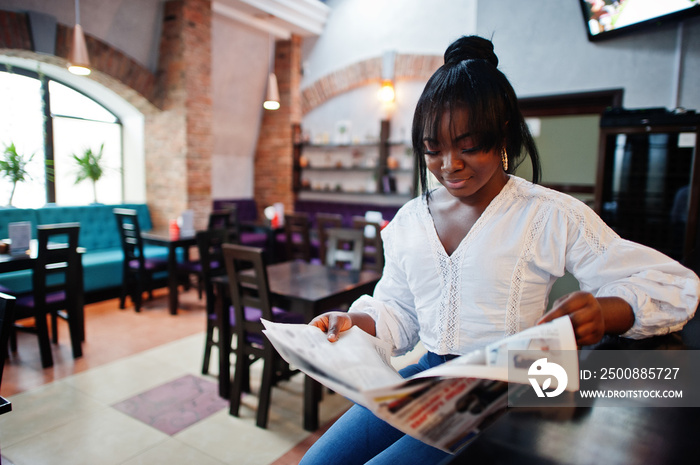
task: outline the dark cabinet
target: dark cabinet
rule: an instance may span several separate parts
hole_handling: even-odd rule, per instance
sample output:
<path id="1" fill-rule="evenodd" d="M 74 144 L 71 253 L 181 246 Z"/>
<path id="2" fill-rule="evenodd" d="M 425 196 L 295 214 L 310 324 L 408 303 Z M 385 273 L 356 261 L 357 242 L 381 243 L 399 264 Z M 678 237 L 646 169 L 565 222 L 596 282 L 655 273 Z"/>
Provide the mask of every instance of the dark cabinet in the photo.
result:
<path id="1" fill-rule="evenodd" d="M 598 169 L 595 196 L 595 208 L 605 222 L 624 238 L 650 246 L 680 261 L 689 262 L 696 250 L 698 229 L 697 225 L 700 182 L 696 160 L 698 137 L 700 129 L 700 117 L 693 112 L 681 114 L 669 113 L 664 110 L 642 111 L 624 111 L 618 110 L 603 114 L 601 121 Z"/>

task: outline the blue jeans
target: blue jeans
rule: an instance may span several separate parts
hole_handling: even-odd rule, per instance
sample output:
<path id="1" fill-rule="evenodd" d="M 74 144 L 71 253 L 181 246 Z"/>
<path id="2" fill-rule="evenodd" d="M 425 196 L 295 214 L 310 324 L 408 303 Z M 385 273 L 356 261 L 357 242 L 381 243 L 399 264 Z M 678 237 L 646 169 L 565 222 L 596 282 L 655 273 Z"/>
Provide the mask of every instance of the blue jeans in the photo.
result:
<path id="1" fill-rule="evenodd" d="M 298 465 L 332 464 L 337 465 L 370 464 L 375 465 L 385 464 L 389 465 L 402 464 L 437 464 L 447 458 L 449 454 L 426 444 L 403 433 L 377 417 L 367 409 L 358 405 L 353 405 L 309 450 Z M 398 372 L 405 378 L 442 363 L 451 357 L 438 356 L 428 351 L 416 364 L 408 366 Z"/>

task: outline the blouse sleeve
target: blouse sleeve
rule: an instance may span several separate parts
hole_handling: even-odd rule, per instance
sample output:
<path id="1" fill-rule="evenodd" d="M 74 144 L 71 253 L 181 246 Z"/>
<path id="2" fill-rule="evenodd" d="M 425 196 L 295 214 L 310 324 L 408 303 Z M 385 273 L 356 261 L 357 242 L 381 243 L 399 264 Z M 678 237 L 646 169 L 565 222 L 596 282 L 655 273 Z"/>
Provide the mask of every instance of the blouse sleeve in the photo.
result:
<path id="1" fill-rule="evenodd" d="M 649 247 L 622 239 L 591 210 L 586 207 L 569 216 L 566 267 L 579 281 L 581 289 L 592 293 L 597 297 L 619 296 L 632 306 L 635 317 L 634 325 L 622 336 L 637 339 L 679 331 L 696 311 L 700 290 L 700 281 L 695 273 L 669 257 Z"/>
<path id="2" fill-rule="evenodd" d="M 404 272 L 400 266 L 400 258 L 396 253 L 400 248 L 396 246 L 396 226 L 394 221 L 381 231 L 384 246 L 385 262 L 382 276 L 374 290 L 373 296 L 364 295 L 350 306 L 349 312 L 363 312 L 368 314 L 375 320 L 377 337 L 392 344 L 393 350 L 392 356 L 401 355 L 411 350 L 419 341 L 419 325 L 414 304 L 414 299 Z"/>

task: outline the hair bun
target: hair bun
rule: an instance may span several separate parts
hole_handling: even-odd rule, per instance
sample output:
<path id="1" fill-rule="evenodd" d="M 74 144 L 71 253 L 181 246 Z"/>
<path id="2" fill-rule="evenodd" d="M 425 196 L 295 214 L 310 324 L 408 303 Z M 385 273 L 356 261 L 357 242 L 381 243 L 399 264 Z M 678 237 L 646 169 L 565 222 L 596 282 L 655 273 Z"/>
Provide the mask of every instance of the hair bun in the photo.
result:
<path id="1" fill-rule="evenodd" d="M 495 67 L 498 67 L 498 59 L 494 51 L 493 42 L 478 36 L 463 36 L 452 43 L 446 50 L 444 56 L 444 60 L 445 64 L 456 64 L 462 61 L 472 59 L 482 59 L 487 61 Z"/>

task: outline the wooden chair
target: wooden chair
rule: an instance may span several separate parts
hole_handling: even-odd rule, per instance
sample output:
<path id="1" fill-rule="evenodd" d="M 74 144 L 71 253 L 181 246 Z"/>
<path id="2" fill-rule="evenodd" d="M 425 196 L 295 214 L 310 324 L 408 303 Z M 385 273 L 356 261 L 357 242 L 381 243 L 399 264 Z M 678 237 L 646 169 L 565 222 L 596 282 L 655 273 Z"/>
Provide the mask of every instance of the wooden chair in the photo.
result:
<path id="1" fill-rule="evenodd" d="M 286 213 L 284 217 L 285 240 L 287 260 L 301 260 L 309 262 L 311 258 L 310 233 L 310 224 L 308 214 L 304 212 Z"/>
<path id="2" fill-rule="evenodd" d="M 58 343 L 57 328 L 58 317 L 68 322 L 73 358 L 82 357 L 82 342 L 84 338 L 84 312 L 83 275 L 81 257 L 78 247 L 78 242 L 80 227 L 79 223 L 65 223 L 52 225 L 41 225 L 37 227 L 38 249 L 32 275 L 32 290 L 30 294 L 17 296 L 15 308 L 15 330 L 22 330 L 36 333 L 38 337 L 42 366 L 45 368 L 53 366 L 53 361 L 46 316 L 52 315 L 53 342 Z M 31 318 L 34 320 L 34 327 L 21 326 L 17 321 Z M 16 340 L 13 334 L 12 347 L 16 351 Z"/>
<path id="3" fill-rule="evenodd" d="M 130 296 L 134 304 L 136 312 L 140 312 L 143 292 L 147 291 L 151 299 L 154 286 L 154 275 L 168 271 L 167 259 L 153 258 L 147 258 L 144 253 L 144 246 L 136 210 L 131 209 L 115 208 L 113 211 L 115 215 L 121 238 L 122 251 L 124 255 L 123 274 L 123 282 L 119 308 L 125 308 L 126 295 Z"/>
<path id="4" fill-rule="evenodd" d="M 345 228 L 331 228 L 326 230 L 328 241 L 328 250 L 326 254 L 326 265 L 334 267 L 343 267 L 353 270 L 361 270 L 363 261 L 365 236 L 363 231 L 357 229 Z"/>
<path id="5" fill-rule="evenodd" d="M 202 369 L 202 374 L 207 375 L 209 366 L 212 347 L 216 347 L 217 343 L 214 337 L 214 331 L 216 327 L 215 297 L 212 277 L 226 275 L 222 245 L 228 241 L 228 234 L 226 230 L 222 229 L 211 229 L 213 230 L 200 231 L 196 233 L 197 244 L 201 266 L 201 272 L 202 284 L 206 300 L 206 315 L 207 319 L 206 330 L 206 337 Z"/>
<path id="6" fill-rule="evenodd" d="M 223 231 L 224 235 L 222 242 L 235 242 L 230 239 L 238 236 L 234 229 L 234 221 L 232 215 L 232 210 L 225 209 L 211 211 L 209 215 L 207 229 L 209 231 Z M 192 275 L 197 282 L 198 296 L 200 300 L 206 294 L 204 281 L 206 272 L 204 269 L 205 264 L 201 263 L 202 258 L 200 254 L 198 259 L 193 260 L 188 257 L 179 267 L 186 280 Z M 223 261 L 220 261 L 221 266 L 223 271 Z"/>
<path id="7" fill-rule="evenodd" d="M 368 221 L 363 217 L 359 216 L 352 216 L 352 227 L 364 231 L 368 227 L 373 229 L 374 233 L 373 237 L 368 237 L 368 234 L 365 234 L 365 243 L 364 250 L 363 269 L 367 269 L 382 273 L 384 264 L 384 259 L 383 244 L 380 233 L 381 227 L 379 223 Z"/>
<path id="8" fill-rule="evenodd" d="M 317 239 L 315 242 L 312 238 L 312 248 L 315 246 L 318 250 L 318 256 L 320 263 L 325 264 L 326 262 L 326 253 L 328 246 L 328 238 L 326 232 L 328 228 L 338 228 L 342 227 L 342 215 L 333 213 L 317 213 L 315 217 L 317 229 Z"/>
<path id="9" fill-rule="evenodd" d="M 8 343 L 15 319 L 14 320 L 15 297 L 6 294 L 0 293 L 0 386 L 1 386 L 3 371 L 7 355 Z"/>
<path id="10" fill-rule="evenodd" d="M 304 323 L 303 316 L 272 307 L 266 268 L 266 262 L 263 249 L 230 244 L 223 244 L 225 262 L 229 280 L 229 289 L 234 315 L 234 332 L 236 336 L 236 361 L 230 395 L 230 415 L 238 416 L 241 396 L 245 389 L 249 378 L 249 366 L 254 360 L 262 359 L 264 363 L 256 421 L 257 427 L 266 428 L 272 387 L 279 381 L 287 379 L 298 371 L 292 371 L 262 334 L 263 326 L 260 319 L 289 323 Z"/>
<path id="11" fill-rule="evenodd" d="M 213 210 L 209 215 L 208 225 L 207 230 L 218 229 L 222 229 L 226 230 L 228 235 L 227 242 L 232 243 L 240 243 L 240 224 L 237 213 L 237 208 L 235 204 L 231 204 L 220 210 Z"/>

